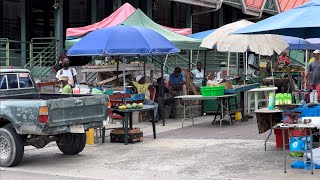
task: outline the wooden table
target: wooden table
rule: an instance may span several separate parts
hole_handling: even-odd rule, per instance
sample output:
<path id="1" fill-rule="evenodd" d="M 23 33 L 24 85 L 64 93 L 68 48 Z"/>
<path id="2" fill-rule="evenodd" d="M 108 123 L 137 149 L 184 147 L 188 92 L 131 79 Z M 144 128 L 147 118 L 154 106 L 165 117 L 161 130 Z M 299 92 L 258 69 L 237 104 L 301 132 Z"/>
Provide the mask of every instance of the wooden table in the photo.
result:
<path id="1" fill-rule="evenodd" d="M 255 110 L 255 113 L 270 114 L 269 120 L 270 120 L 271 127 L 270 128 L 270 132 L 264 143 L 265 149 L 266 152 L 266 144 L 272 133 L 273 125 L 273 114 L 277 113 L 281 113 L 282 112 L 278 109 L 270 110 L 267 108 L 263 108 L 261 109 Z"/>
<path id="2" fill-rule="evenodd" d="M 120 113 L 124 114 L 124 120 L 125 138 L 125 145 L 129 144 L 128 143 L 128 127 L 129 117 L 132 118 L 132 113 L 135 112 L 150 111 L 152 120 L 153 132 L 154 139 L 156 139 L 156 132 L 155 123 L 154 112 L 155 106 L 151 105 L 144 105 L 143 108 L 139 109 L 112 109 L 112 111 L 116 113 Z M 130 121 L 130 126 L 132 129 L 132 121 Z"/>

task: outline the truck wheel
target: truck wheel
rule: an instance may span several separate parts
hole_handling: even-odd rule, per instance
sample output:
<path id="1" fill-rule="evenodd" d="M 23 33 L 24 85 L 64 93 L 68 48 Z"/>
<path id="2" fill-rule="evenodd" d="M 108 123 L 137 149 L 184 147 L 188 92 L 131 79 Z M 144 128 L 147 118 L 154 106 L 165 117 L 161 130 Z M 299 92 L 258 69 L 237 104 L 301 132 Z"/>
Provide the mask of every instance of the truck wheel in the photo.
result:
<path id="1" fill-rule="evenodd" d="M 83 133 L 79 134 L 68 133 L 64 134 L 61 134 L 58 141 L 57 142 L 58 147 L 64 154 L 71 155 L 77 154 L 81 152 L 84 148 L 86 143 L 86 135 Z"/>
<path id="2" fill-rule="evenodd" d="M 23 157 L 24 151 L 24 144 L 21 136 L 17 134 L 14 128 L 6 127 L 2 127 L 4 128 L 0 128 L 0 166 L 3 167 L 11 167 L 16 165 L 20 163 Z"/>

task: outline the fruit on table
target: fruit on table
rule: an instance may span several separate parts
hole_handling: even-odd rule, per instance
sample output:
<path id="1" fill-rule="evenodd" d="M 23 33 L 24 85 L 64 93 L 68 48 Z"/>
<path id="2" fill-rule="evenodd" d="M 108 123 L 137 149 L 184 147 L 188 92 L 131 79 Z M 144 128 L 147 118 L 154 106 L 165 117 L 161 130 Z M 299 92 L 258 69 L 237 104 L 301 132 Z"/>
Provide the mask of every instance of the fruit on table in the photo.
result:
<path id="1" fill-rule="evenodd" d="M 131 104 L 127 104 L 126 107 L 127 109 L 131 109 L 132 108 Z"/>
<path id="2" fill-rule="evenodd" d="M 126 109 L 126 106 L 122 105 L 118 107 L 120 108 L 118 109 Z"/>
<path id="3" fill-rule="evenodd" d="M 137 105 L 137 103 L 132 103 L 131 107 L 132 105 L 132 108 L 137 108 L 138 103 Z"/>
<path id="4" fill-rule="evenodd" d="M 143 103 L 140 103 L 136 106 L 139 108 L 143 108 Z"/>

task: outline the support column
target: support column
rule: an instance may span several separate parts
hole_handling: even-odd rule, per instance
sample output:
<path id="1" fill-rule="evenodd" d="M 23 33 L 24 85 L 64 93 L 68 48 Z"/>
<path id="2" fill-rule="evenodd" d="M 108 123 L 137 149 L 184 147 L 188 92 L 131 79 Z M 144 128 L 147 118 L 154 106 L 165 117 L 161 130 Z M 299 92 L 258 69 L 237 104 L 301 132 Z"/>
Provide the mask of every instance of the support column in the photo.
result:
<path id="1" fill-rule="evenodd" d="M 148 0 L 146 1 L 147 5 L 147 15 L 150 19 L 154 18 L 152 16 L 153 13 L 151 12 L 153 11 L 152 7 L 153 9 L 152 4 L 152 0 Z"/>
<path id="2" fill-rule="evenodd" d="M 26 5 L 28 2 L 28 0 L 24 0 L 26 1 L 20 1 L 20 10 L 21 22 L 20 27 L 21 25 L 21 42 L 22 40 L 21 47 L 21 64 L 19 65 L 23 66 L 27 63 L 26 60 L 26 29 Z"/>
<path id="3" fill-rule="evenodd" d="M 219 18 L 219 27 L 223 26 L 224 24 L 224 11 L 223 6 L 218 10 Z"/>
<path id="4" fill-rule="evenodd" d="M 91 0 L 91 23 L 96 23 L 97 21 L 97 0 Z"/>
<path id="5" fill-rule="evenodd" d="M 186 4 L 186 27 L 192 28 L 192 6 L 188 4 L 187 6 Z"/>
<path id="6" fill-rule="evenodd" d="M 63 49 L 63 43 L 64 45 L 63 38 L 63 0 L 60 0 L 58 8 L 54 10 L 55 26 L 55 39 L 57 42 L 57 49 L 58 53 L 61 53 Z"/>

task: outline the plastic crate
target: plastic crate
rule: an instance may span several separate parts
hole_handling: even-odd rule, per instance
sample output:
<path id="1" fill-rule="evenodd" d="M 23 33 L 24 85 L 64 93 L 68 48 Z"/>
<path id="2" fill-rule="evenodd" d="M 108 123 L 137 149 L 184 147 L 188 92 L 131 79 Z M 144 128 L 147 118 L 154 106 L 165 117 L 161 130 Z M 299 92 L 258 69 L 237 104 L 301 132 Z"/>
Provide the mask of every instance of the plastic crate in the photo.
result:
<path id="1" fill-rule="evenodd" d="M 131 98 L 126 98 L 126 100 L 131 101 L 141 101 L 145 99 L 145 94 L 134 94 L 134 96 L 133 94 Z"/>
<path id="2" fill-rule="evenodd" d="M 204 86 L 200 88 L 200 89 L 202 96 L 219 96 L 224 95 L 224 93 L 225 87 L 223 86 Z"/>
<path id="3" fill-rule="evenodd" d="M 274 129 L 274 132 L 276 140 L 276 148 L 283 148 L 283 142 L 282 133 L 282 129 Z M 284 130 L 285 142 L 286 146 L 284 147 L 289 148 L 289 139 L 288 130 L 286 130 L 288 129 Z"/>
<path id="4" fill-rule="evenodd" d="M 202 86 L 200 89 L 202 96 L 211 96 L 211 92 L 209 91 L 211 91 L 210 87 L 206 86 Z"/>
<path id="5" fill-rule="evenodd" d="M 301 113 L 300 117 L 315 117 L 320 116 L 320 106 L 309 107 L 303 106 L 305 107 L 296 108 L 296 110 L 301 112 L 302 114 Z"/>
<path id="6" fill-rule="evenodd" d="M 291 137 L 296 137 L 309 135 L 310 133 L 310 129 L 289 129 L 289 134 L 290 132 Z"/>

